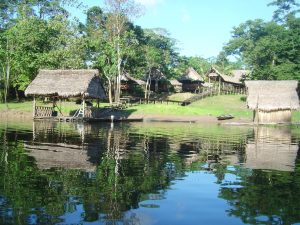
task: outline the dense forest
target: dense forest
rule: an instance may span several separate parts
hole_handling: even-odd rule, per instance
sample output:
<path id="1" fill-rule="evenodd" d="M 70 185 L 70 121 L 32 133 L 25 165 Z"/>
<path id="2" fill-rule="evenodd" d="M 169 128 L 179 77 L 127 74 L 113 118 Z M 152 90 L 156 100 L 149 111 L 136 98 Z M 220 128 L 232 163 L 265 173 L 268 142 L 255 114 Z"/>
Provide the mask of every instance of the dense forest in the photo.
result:
<path id="1" fill-rule="evenodd" d="M 164 28 L 144 29 L 134 24 L 134 19 L 142 13 L 143 9 L 133 0 L 105 0 L 105 7 L 101 8 L 97 6 L 87 9 L 83 5 L 79 0 L 2 0 L 0 4 L 0 101 L 4 102 L 10 99 L 19 100 L 20 95 L 36 75 L 39 69 L 73 69 L 98 68 L 109 93 L 113 90 L 115 101 L 120 97 L 120 76 L 125 72 L 136 78 L 141 78 L 146 76 L 154 69 L 161 71 L 168 78 L 176 78 L 182 75 L 188 67 L 192 67 L 200 74 L 205 74 L 212 64 L 222 72 L 227 73 L 233 69 L 247 68 L 251 72 L 248 79 L 257 79 L 276 80 L 293 79 L 300 80 L 300 20 L 297 16 L 300 6 L 297 0 L 275 0 L 268 5 L 276 7 L 272 21 L 264 21 L 260 19 L 247 21 L 233 28 L 231 40 L 226 44 L 218 56 L 207 59 L 197 56 L 181 56 L 177 47 L 176 42 Z M 77 7 L 86 13 L 86 22 L 81 22 L 73 17 L 67 9 Z M 236 57 L 234 63 L 227 59 Z"/>

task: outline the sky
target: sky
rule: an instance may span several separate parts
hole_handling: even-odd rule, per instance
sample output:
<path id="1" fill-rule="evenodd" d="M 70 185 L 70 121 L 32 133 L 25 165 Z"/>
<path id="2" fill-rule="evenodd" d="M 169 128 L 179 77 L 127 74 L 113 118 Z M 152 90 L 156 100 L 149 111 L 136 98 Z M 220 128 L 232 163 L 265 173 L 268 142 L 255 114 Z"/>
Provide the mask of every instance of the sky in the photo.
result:
<path id="1" fill-rule="evenodd" d="M 272 19 L 274 8 L 266 5 L 273 0 L 134 0 L 143 6 L 144 11 L 143 15 L 133 20 L 134 24 L 141 26 L 143 28 L 164 28 L 170 33 L 170 37 L 176 39 L 178 43 L 177 47 L 181 55 L 192 56 L 200 56 L 205 58 L 216 57 L 224 45 L 230 40 L 232 28 L 246 21 L 259 18 L 268 21 Z M 90 7 L 96 5 L 102 7 L 104 6 L 103 0 L 83 0 L 84 4 Z M 78 10 L 74 15 L 84 22 L 85 16 Z"/>

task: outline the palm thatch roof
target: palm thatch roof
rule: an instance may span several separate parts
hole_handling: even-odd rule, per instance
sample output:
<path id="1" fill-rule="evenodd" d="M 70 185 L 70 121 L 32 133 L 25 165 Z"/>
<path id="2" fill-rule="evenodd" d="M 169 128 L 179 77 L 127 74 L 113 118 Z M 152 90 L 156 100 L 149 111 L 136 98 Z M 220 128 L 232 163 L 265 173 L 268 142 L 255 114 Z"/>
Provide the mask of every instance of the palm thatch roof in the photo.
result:
<path id="1" fill-rule="evenodd" d="M 131 76 L 127 73 L 123 73 L 121 76 L 121 81 L 125 81 L 126 82 L 131 81 L 139 85 L 145 85 L 145 82 L 139 79 L 136 79 Z"/>
<path id="2" fill-rule="evenodd" d="M 102 85 L 100 81 L 99 74 L 98 70 L 40 70 L 38 74 L 25 91 L 25 96 L 47 96 L 70 97 L 76 97 L 95 98 L 104 99 L 106 98 L 104 90 Z"/>
<path id="3" fill-rule="evenodd" d="M 248 70 L 233 70 L 231 73 L 235 79 L 239 80 L 240 81 L 245 80 L 247 75 L 251 72 Z"/>
<path id="4" fill-rule="evenodd" d="M 182 82 L 181 84 L 178 80 L 174 79 L 175 80 L 170 80 L 170 84 L 173 86 L 182 86 Z"/>
<path id="5" fill-rule="evenodd" d="M 155 80 L 157 81 L 162 80 L 166 80 L 166 77 L 162 71 L 161 71 L 157 68 L 152 68 L 150 74 L 150 80 Z M 146 74 L 143 78 L 144 81 L 147 81 L 149 74 Z"/>
<path id="6" fill-rule="evenodd" d="M 294 80 L 286 81 L 264 81 L 258 80 L 260 81 L 245 81 L 248 92 L 247 100 L 247 104 L 250 109 L 259 109 L 265 111 L 288 110 L 292 109 L 294 110 L 299 108 L 299 98 L 297 92 L 298 81 L 292 81 Z"/>
<path id="7" fill-rule="evenodd" d="M 189 68 L 188 68 L 186 72 L 179 80 L 182 81 L 199 81 L 203 82 L 204 81 L 203 77 L 202 77 L 191 67 Z"/>
<path id="8" fill-rule="evenodd" d="M 241 79 L 243 73 L 239 73 L 243 70 L 237 70 L 232 72 L 233 74 L 233 76 L 225 75 L 219 72 L 216 68 L 212 67 L 211 68 L 207 74 L 208 77 L 218 77 L 218 76 L 225 82 L 235 84 L 242 84 Z"/>

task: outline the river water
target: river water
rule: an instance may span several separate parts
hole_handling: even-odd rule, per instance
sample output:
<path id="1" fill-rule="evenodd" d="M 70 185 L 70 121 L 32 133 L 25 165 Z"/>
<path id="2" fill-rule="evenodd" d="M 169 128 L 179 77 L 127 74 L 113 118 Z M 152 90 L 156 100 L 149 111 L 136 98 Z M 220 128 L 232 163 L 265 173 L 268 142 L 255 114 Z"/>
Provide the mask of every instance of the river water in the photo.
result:
<path id="1" fill-rule="evenodd" d="M 247 127 L 204 124 L 172 123 L 129 123 L 117 124 L 103 123 L 93 124 L 41 122 L 0 122 L 0 224 L 118 224 L 122 225 L 183 224 L 300 224 L 300 127 Z"/>

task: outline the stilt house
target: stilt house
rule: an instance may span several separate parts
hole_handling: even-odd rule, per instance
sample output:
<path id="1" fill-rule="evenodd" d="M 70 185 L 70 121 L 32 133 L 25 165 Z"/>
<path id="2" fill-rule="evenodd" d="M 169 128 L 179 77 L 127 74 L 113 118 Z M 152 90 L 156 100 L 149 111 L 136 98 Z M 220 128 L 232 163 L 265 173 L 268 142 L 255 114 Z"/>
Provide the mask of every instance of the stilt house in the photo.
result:
<path id="1" fill-rule="evenodd" d="M 91 111 L 87 111 L 85 101 L 87 99 L 93 99 L 102 100 L 106 98 L 104 90 L 99 77 L 98 70 L 40 70 L 38 74 L 25 91 L 25 96 L 33 96 L 34 100 L 33 113 L 33 118 L 40 118 L 55 117 L 55 106 L 57 109 L 56 101 L 72 97 L 81 99 L 82 103 L 81 114 L 82 117 L 92 117 Z M 35 99 L 37 97 L 46 97 L 50 98 L 53 102 L 53 107 L 37 106 Z"/>
<path id="2" fill-rule="evenodd" d="M 295 110 L 299 108 L 299 99 L 297 91 L 298 81 L 263 81 L 246 81 L 245 83 L 247 90 L 247 103 L 248 107 L 254 111 L 253 119 L 255 123 L 261 124 L 274 123 L 287 123 L 291 122 L 291 116 L 292 110 Z"/>
<path id="3" fill-rule="evenodd" d="M 221 85 L 221 87 L 239 87 L 243 86 L 242 80 L 246 72 L 241 72 L 244 70 L 238 70 L 231 72 L 233 73 L 232 76 L 221 74 L 216 68 L 212 67 L 211 68 L 208 72 L 207 75 L 209 82 L 210 83 L 217 83 Z"/>
<path id="4" fill-rule="evenodd" d="M 188 68 L 186 72 L 179 80 L 182 84 L 182 90 L 185 92 L 195 92 L 204 82 L 203 76 L 202 78 L 194 69 L 190 67 L 191 68 Z"/>

